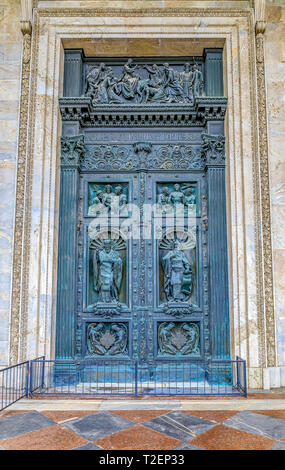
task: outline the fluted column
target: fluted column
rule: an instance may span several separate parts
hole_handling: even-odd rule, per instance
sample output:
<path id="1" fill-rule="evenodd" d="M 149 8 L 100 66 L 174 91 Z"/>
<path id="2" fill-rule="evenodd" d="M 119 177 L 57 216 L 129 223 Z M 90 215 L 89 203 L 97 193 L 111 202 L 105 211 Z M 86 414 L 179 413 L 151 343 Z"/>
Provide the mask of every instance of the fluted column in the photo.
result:
<path id="1" fill-rule="evenodd" d="M 205 91 L 207 96 L 216 96 L 214 97 L 224 96 L 223 87 L 223 53 L 222 49 L 205 49 L 204 53 L 205 61 L 205 82 L 206 87 Z"/>
<path id="2" fill-rule="evenodd" d="M 59 232 L 58 249 L 57 303 L 56 330 L 56 358 L 68 360 L 74 358 L 74 346 L 76 303 L 76 269 L 77 219 L 78 197 L 79 164 L 84 152 L 84 140 L 83 136 L 76 136 L 74 137 L 62 137 L 60 188 Z"/>
<path id="3" fill-rule="evenodd" d="M 202 136 L 203 140 L 202 149 L 206 165 L 206 170 L 208 189 L 208 201 L 207 205 L 208 217 L 208 249 L 209 271 L 209 297 L 211 330 L 212 334 L 211 338 L 212 354 L 212 359 L 225 359 L 230 357 L 230 332 L 229 328 L 228 279 L 227 233 L 226 208 L 225 177 L 225 153 L 224 146 L 225 140 L 223 136 L 211 136 L 204 133 Z"/>

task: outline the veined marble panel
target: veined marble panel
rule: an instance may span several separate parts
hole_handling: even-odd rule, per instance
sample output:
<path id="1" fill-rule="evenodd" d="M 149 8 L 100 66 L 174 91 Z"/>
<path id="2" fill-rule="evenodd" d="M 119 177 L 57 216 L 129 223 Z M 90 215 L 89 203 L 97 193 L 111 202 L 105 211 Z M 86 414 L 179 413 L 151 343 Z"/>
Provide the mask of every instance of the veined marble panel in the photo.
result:
<path id="1" fill-rule="evenodd" d="M 15 183 L 18 127 L 18 112 L 20 87 L 21 65 L 22 33 L 17 26 L 20 19 L 20 0 L 8 0 L 1 2 L 0 9 L 1 30 L 0 43 L 0 260 L 0 365 L 8 364 L 9 354 L 9 323 L 12 260 L 15 200 Z"/>

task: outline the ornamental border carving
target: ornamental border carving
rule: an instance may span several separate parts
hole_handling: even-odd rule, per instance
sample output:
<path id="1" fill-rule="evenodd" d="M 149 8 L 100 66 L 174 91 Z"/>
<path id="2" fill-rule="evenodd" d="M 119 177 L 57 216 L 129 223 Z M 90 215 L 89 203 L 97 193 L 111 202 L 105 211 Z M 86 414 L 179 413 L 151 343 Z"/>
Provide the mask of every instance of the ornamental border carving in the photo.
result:
<path id="1" fill-rule="evenodd" d="M 269 181 L 268 148 L 267 112 L 266 99 L 265 73 L 264 54 L 264 42 L 265 22 L 258 21 L 255 28 L 256 32 L 256 58 L 257 80 L 258 119 L 259 156 L 260 160 L 260 180 L 262 207 L 262 230 L 263 252 L 264 295 L 266 300 L 265 305 L 265 317 L 267 356 L 267 366 L 273 368 L 276 364 L 275 323 L 273 289 L 272 254 L 271 223 L 270 190 Z"/>
<path id="2" fill-rule="evenodd" d="M 94 17 L 92 16 L 103 17 L 141 17 L 154 16 L 158 17 L 162 16 L 172 17 L 170 16 L 203 17 L 218 17 L 222 16 L 229 17 L 248 17 L 252 13 L 248 10 L 230 9 L 232 10 L 220 9 L 213 9 L 209 10 L 200 8 L 182 8 L 179 7 L 175 8 L 163 8 L 129 9 L 113 8 L 115 9 L 107 8 L 91 8 L 87 9 L 79 8 L 70 8 L 38 9 L 34 12 L 43 17 L 74 17 L 87 16 Z"/>
<path id="3" fill-rule="evenodd" d="M 31 59 L 33 65 L 30 83 L 30 101 L 29 97 L 29 78 L 27 70 L 30 64 L 28 48 L 30 47 L 31 36 L 24 38 L 24 46 L 26 50 L 22 60 L 22 71 L 19 143 L 19 154 L 17 166 L 17 186 L 15 223 L 17 234 L 15 230 L 12 280 L 11 342 L 10 363 L 26 357 L 27 351 L 26 347 L 29 267 L 31 227 L 31 214 L 33 163 L 33 158 L 26 159 L 26 155 L 33 155 L 35 120 L 35 94 L 38 65 L 37 61 L 39 44 L 39 24 L 40 17 L 119 17 L 160 17 L 173 17 L 177 16 L 190 17 L 240 17 L 246 19 L 250 46 L 248 55 L 249 71 L 252 86 L 250 87 L 251 105 L 253 119 L 250 125 L 252 129 L 253 169 L 255 204 L 255 234 L 256 250 L 255 257 L 256 261 L 258 308 L 259 352 L 259 363 L 261 367 L 272 366 L 276 365 L 275 331 L 273 298 L 272 265 L 271 226 L 268 172 L 267 130 L 264 73 L 263 42 L 263 35 L 257 34 L 256 41 L 256 77 L 254 61 L 255 55 L 255 40 L 253 18 L 253 10 L 193 9 L 180 8 L 123 10 L 119 9 L 39 9 L 35 8 L 32 40 Z M 28 116 L 30 116 L 28 129 L 26 125 Z M 259 143 L 256 142 L 259 135 Z"/>
<path id="4" fill-rule="evenodd" d="M 22 56 L 22 65 L 21 88 L 20 103 L 19 124 L 18 147 L 17 169 L 16 182 L 16 203 L 14 229 L 12 285 L 10 328 L 10 363 L 16 363 L 19 359 L 19 351 L 20 333 L 22 324 L 20 312 L 22 285 L 21 287 L 22 273 L 23 240 L 24 218 L 25 209 L 24 207 L 27 155 L 28 116 L 29 100 L 30 65 L 31 53 L 31 41 L 32 27 L 30 21 L 21 21 L 21 30 L 23 35 Z"/>

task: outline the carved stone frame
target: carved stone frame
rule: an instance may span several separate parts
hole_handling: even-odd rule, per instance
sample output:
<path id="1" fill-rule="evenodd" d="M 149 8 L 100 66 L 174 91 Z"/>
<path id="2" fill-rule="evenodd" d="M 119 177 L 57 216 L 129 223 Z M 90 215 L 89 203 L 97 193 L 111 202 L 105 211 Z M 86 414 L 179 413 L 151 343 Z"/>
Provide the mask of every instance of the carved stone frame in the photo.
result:
<path id="1" fill-rule="evenodd" d="M 193 37 L 213 39 L 222 37 L 225 42 L 224 51 L 225 91 L 229 101 L 226 118 L 227 153 L 227 185 L 230 307 L 232 356 L 238 355 L 247 360 L 250 387 L 263 388 L 265 368 L 276 366 L 275 326 L 273 305 L 270 224 L 269 188 L 266 153 L 262 152 L 259 160 L 257 99 L 258 93 L 255 60 L 255 40 L 253 10 L 183 9 L 112 10 L 94 9 L 52 9 L 34 10 L 31 60 L 32 68 L 29 93 L 29 105 L 25 99 L 22 103 L 29 115 L 29 126 L 27 132 L 27 148 L 23 149 L 24 132 L 20 130 L 19 151 L 25 159 L 18 158 L 18 174 L 22 174 L 25 168 L 25 192 L 17 184 L 16 222 L 24 223 L 23 233 L 14 249 L 10 344 L 10 358 L 11 362 L 44 354 L 48 357 L 54 357 L 57 256 L 57 230 L 59 187 L 59 148 L 61 125 L 58 101 L 62 88 L 63 66 L 63 51 L 62 40 L 67 37 L 74 42 L 74 49 L 79 38 L 142 37 L 156 38 Z M 261 119 L 259 125 L 267 135 L 266 122 Z M 28 82 L 24 87 L 22 81 L 22 95 L 27 93 Z M 21 122 L 19 130 L 27 124 Z"/>

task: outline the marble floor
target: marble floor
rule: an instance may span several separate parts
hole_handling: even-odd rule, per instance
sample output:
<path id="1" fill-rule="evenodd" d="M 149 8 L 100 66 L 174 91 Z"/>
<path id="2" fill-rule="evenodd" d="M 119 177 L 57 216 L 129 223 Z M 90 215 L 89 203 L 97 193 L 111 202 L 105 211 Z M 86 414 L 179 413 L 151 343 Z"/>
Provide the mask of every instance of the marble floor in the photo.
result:
<path id="1" fill-rule="evenodd" d="M 28 400 L 20 401 L 0 414 L 0 450 L 180 450 L 285 450 L 285 400 L 260 400 L 251 399 L 234 403 L 227 399 L 228 406 L 232 403 L 232 410 L 229 406 L 219 409 L 222 401 L 174 401 L 168 400 L 153 402 L 139 402 L 144 405 L 138 409 L 138 402 L 121 402 L 121 406 L 115 401 L 73 401 L 71 407 L 66 405 L 67 400 L 63 401 Z M 260 409 L 252 409 L 258 400 Z"/>

